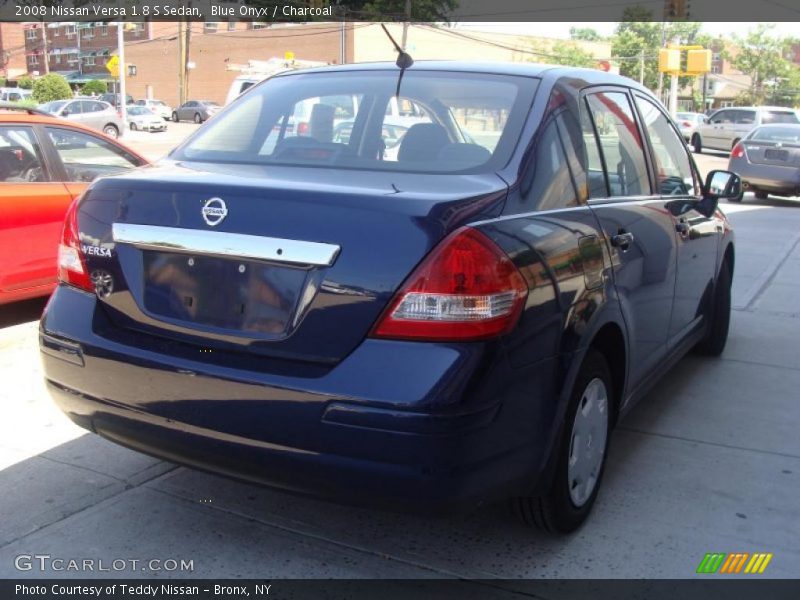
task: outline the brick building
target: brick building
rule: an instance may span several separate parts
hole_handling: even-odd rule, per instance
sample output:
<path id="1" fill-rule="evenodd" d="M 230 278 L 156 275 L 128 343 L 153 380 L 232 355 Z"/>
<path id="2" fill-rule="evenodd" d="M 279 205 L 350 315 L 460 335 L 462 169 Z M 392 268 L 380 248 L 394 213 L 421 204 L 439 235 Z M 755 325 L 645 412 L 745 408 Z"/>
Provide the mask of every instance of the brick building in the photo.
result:
<path id="1" fill-rule="evenodd" d="M 22 25 L 18 23 L 0 22 L 0 76 L 7 80 L 12 80 L 17 78 L 27 72 L 25 53 L 25 40 Z"/>

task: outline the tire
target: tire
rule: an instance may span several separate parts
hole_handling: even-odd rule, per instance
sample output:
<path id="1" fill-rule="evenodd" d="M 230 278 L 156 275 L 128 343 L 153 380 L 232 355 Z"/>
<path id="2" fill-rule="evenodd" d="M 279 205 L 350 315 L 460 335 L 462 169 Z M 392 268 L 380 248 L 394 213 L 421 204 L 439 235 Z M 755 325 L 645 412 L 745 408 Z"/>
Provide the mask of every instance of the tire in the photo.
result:
<path id="1" fill-rule="evenodd" d="M 696 349 L 699 353 L 709 356 L 719 356 L 724 350 L 728 336 L 731 310 L 731 290 L 732 274 L 728 260 L 724 260 L 714 288 L 714 295 L 709 310 L 709 322 L 705 336 L 698 344 Z"/>
<path id="2" fill-rule="evenodd" d="M 137 126 L 135 122 L 131 122 L 129 126 L 130 130 L 133 131 L 137 131 Z"/>
<path id="3" fill-rule="evenodd" d="M 557 448 L 557 464 L 550 489 L 540 496 L 523 497 L 514 499 L 512 504 L 519 517 L 527 526 L 535 526 L 546 532 L 566 534 L 575 531 L 587 518 L 596 499 L 601 483 L 607 456 L 613 403 L 611 374 L 605 357 L 595 349 L 589 349 L 574 384 Z M 584 485 L 576 485 L 579 461 L 573 457 L 582 457 L 589 460 L 588 465 L 594 465 L 590 477 L 585 477 Z"/>
<path id="4" fill-rule="evenodd" d="M 195 113 L 194 118 L 194 122 L 197 124 L 201 124 L 202 122 L 202 118 L 199 113 Z"/>
<path id="5" fill-rule="evenodd" d="M 756 190 L 758 191 L 755 191 L 755 197 L 759 200 L 767 200 L 769 196 L 768 192 Z"/>
<path id="6" fill-rule="evenodd" d="M 118 138 L 120 132 L 116 125 L 110 124 L 104 125 L 103 131 L 105 134 L 113 138 Z"/>
<path id="7" fill-rule="evenodd" d="M 699 134 L 695 133 L 691 139 L 692 151 L 698 154 L 702 153 L 702 142 Z"/>
<path id="8" fill-rule="evenodd" d="M 177 112 L 173 112 L 172 114 L 172 118 L 173 122 L 179 122 L 179 118 Z"/>

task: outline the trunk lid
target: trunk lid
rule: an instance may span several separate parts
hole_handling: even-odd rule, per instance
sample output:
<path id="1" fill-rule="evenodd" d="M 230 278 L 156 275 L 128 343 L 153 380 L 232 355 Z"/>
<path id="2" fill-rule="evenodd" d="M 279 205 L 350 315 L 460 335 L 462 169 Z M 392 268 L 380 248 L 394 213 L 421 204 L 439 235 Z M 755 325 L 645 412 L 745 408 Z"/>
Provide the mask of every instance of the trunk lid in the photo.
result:
<path id="1" fill-rule="evenodd" d="M 334 363 L 344 357 L 364 338 L 395 291 L 418 262 L 448 233 L 467 223 L 499 215 L 508 187 L 497 175 L 430 175 L 258 166 L 165 162 L 157 166 L 96 182 L 84 198 L 77 218 L 86 264 L 104 308 L 116 325 L 200 346 L 203 351 L 235 350 L 306 361 Z"/>
<path id="2" fill-rule="evenodd" d="M 800 145 L 768 141 L 750 140 L 743 142 L 747 157 L 750 163 L 776 166 L 795 167 L 800 167 Z"/>

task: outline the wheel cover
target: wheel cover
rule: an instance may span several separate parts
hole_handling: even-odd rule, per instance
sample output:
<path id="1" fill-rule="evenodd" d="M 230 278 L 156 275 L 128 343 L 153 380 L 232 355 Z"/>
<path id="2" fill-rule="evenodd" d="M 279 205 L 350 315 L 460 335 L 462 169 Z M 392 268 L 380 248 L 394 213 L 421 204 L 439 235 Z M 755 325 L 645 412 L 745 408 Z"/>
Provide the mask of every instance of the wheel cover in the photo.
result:
<path id="1" fill-rule="evenodd" d="M 568 484 L 571 501 L 578 509 L 585 504 L 595 489 L 603 463 L 608 429 L 608 394 L 605 383 L 598 377 L 588 383 L 580 399 L 573 423 L 570 443 L 568 465 Z"/>

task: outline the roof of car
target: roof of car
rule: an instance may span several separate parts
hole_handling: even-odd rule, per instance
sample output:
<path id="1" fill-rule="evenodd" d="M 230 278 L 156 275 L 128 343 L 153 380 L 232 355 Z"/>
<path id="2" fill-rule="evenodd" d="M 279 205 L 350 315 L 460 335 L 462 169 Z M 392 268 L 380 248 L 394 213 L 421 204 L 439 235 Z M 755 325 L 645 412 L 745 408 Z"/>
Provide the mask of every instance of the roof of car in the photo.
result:
<path id="1" fill-rule="evenodd" d="M 524 62 L 486 61 L 464 61 L 418 60 L 405 71 L 440 71 L 493 74 L 532 77 L 542 77 L 546 75 L 553 78 L 570 77 L 582 79 L 591 85 L 605 84 L 620 85 L 645 90 L 639 83 L 629 78 L 595 69 Z M 285 71 L 276 74 L 270 78 L 296 76 L 308 73 L 374 71 L 388 70 L 399 72 L 397 65 L 393 62 L 384 61 L 347 64 L 343 65 L 332 65 Z"/>

